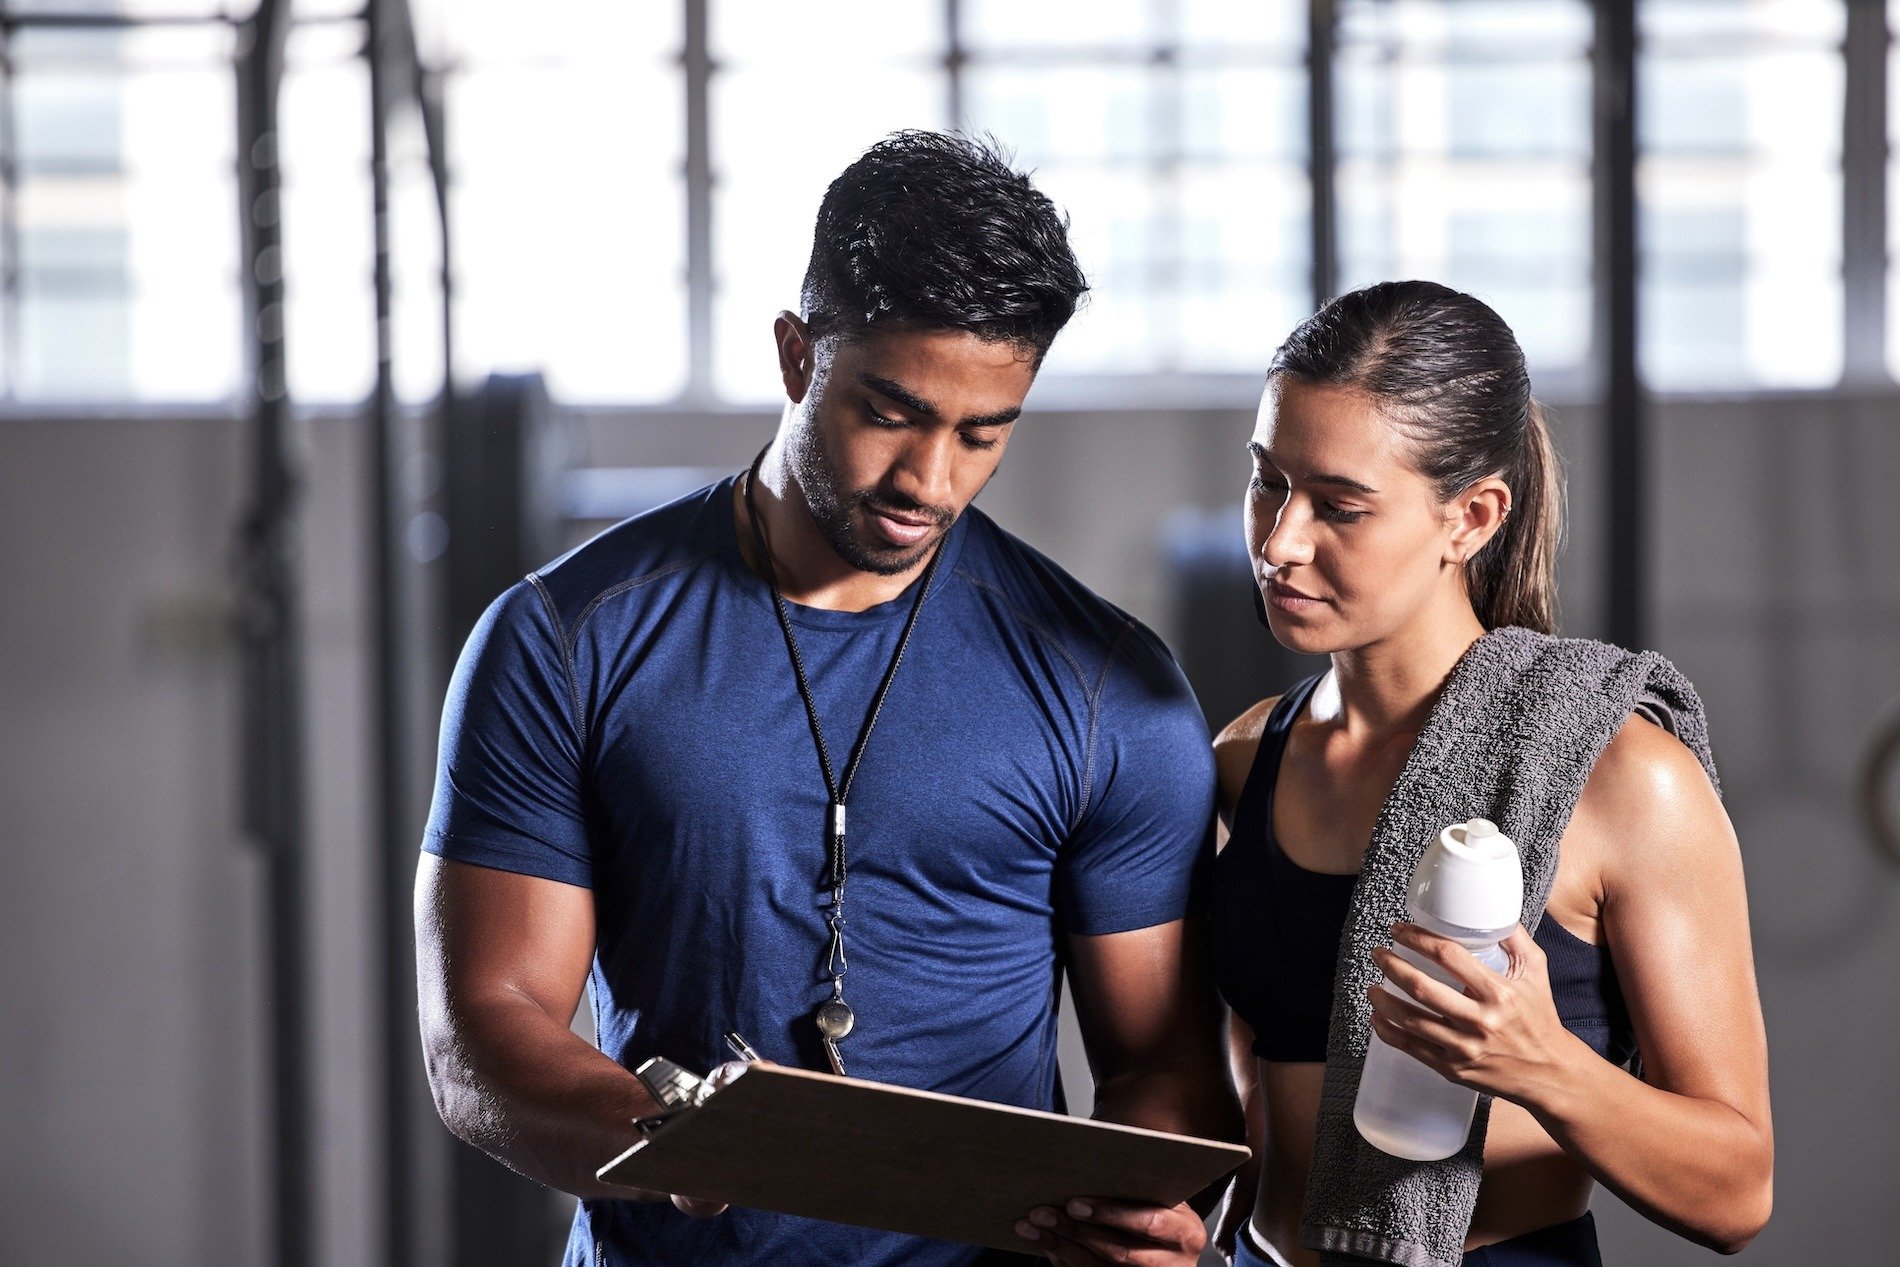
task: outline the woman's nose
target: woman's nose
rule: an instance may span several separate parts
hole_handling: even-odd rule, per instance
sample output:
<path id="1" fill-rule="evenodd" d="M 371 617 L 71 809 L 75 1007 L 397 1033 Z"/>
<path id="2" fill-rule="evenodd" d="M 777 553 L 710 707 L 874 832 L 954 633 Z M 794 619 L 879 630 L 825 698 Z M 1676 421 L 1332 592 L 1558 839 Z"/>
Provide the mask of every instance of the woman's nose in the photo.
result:
<path id="1" fill-rule="evenodd" d="M 1272 527 L 1263 544 L 1262 559 L 1273 568 L 1311 562 L 1312 548 L 1308 518 L 1289 500 L 1280 506 Z"/>

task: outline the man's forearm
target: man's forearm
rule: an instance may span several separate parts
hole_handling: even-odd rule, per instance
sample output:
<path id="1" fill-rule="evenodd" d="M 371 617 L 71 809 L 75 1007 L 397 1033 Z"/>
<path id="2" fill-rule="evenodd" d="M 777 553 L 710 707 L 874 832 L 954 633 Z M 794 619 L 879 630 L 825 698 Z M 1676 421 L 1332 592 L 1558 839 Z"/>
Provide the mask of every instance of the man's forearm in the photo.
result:
<path id="1" fill-rule="evenodd" d="M 441 1116 L 453 1133 L 537 1182 L 583 1197 L 630 1197 L 631 1189 L 603 1184 L 593 1178 L 597 1169 L 639 1140 L 634 1120 L 660 1111 L 638 1079 L 525 997 L 497 998 L 460 1008 L 448 1032 L 430 1035 L 425 1047 L 430 1079 Z"/>
<path id="2" fill-rule="evenodd" d="M 1197 1062 L 1192 1065 L 1124 1075 L 1098 1086 L 1094 1117 L 1101 1120 L 1215 1140 L 1243 1142 L 1246 1121 L 1224 1070 L 1204 1068 Z M 1225 1178 L 1194 1198 L 1191 1203 L 1203 1216 L 1211 1211 L 1227 1188 Z"/>

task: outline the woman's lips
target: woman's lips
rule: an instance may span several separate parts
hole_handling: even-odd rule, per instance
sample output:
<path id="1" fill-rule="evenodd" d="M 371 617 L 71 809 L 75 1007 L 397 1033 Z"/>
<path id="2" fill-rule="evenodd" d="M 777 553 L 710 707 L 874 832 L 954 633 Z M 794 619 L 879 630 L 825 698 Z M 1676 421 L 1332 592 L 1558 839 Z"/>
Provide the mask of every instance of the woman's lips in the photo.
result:
<path id="1" fill-rule="evenodd" d="M 1294 614 L 1304 614 L 1325 606 L 1325 601 L 1305 594 L 1270 578 L 1266 583 L 1266 598 L 1270 605 L 1283 611 Z"/>

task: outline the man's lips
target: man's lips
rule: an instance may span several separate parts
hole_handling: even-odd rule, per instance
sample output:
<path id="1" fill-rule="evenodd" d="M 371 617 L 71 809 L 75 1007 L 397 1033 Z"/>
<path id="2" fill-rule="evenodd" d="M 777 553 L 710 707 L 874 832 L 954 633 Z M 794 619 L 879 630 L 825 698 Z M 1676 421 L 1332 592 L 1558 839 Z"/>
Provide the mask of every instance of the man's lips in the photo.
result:
<path id="1" fill-rule="evenodd" d="M 913 546 L 923 541 L 938 522 L 932 518 L 901 514 L 876 508 L 868 508 L 874 522 L 882 535 L 894 544 L 903 547 Z"/>

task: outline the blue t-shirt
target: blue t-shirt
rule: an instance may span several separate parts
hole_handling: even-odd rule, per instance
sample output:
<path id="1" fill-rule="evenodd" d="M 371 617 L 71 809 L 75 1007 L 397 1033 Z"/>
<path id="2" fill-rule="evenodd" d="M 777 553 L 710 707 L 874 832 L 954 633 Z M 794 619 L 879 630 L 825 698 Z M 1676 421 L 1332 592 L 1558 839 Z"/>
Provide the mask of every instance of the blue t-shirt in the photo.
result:
<path id="1" fill-rule="evenodd" d="M 826 791 L 768 586 L 742 562 L 729 479 L 608 531 L 502 595 L 477 625 L 459 662 L 445 708 L 435 797 L 424 848 L 445 858 L 591 888 L 598 929 L 591 991 L 601 1049 L 628 1067 L 655 1053 L 702 1072 L 728 1058 L 722 1035 L 736 1029 L 768 1060 L 824 1069 L 811 1013 L 825 997 Z M 1181 918 L 1213 815 L 1213 766 L 1204 721 L 1180 671 L 1155 635 L 972 509 L 956 523 L 848 799 L 847 993 L 858 1024 L 842 1047 L 852 1076 L 1044 1110 L 1058 1106 L 1055 1009 L 1063 935 L 1129 931 Z M 979 1250 L 744 1209 L 699 1221 L 658 1203 L 583 1201 L 568 1247 L 571 1263 L 970 1264 Z M 835 768 L 845 762 L 913 601 L 913 590 L 861 613 L 790 607 Z"/>

